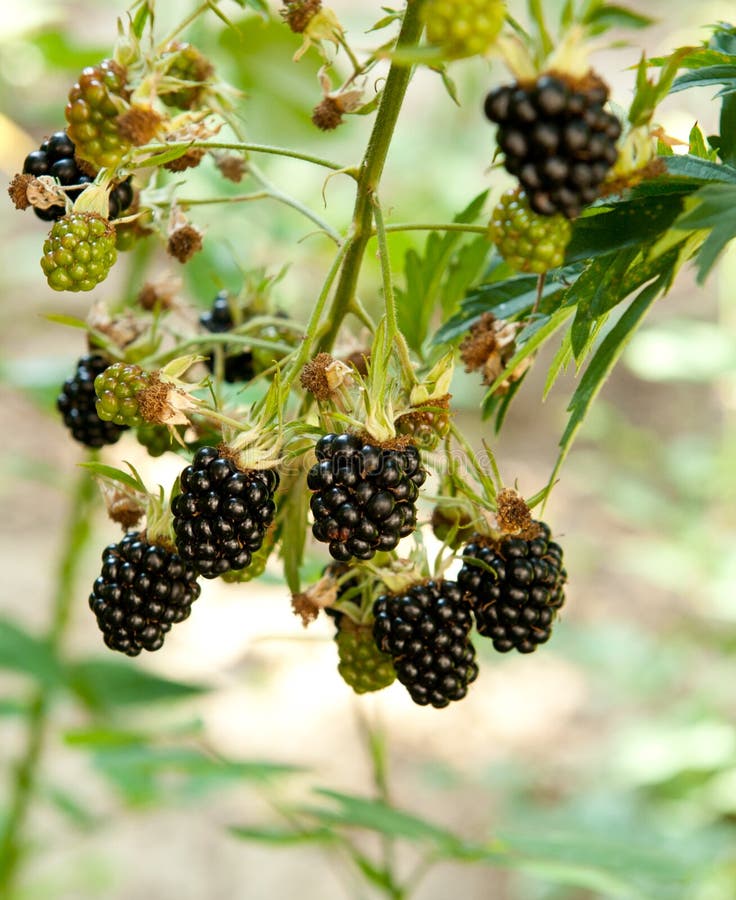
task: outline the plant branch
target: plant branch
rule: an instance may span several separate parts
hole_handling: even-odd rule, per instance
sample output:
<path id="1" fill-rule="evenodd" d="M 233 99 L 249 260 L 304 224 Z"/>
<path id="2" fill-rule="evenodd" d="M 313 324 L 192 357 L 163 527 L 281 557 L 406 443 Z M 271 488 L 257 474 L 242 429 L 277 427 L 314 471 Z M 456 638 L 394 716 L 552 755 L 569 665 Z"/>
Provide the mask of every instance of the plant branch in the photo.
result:
<path id="1" fill-rule="evenodd" d="M 22 856 L 23 832 L 36 787 L 39 766 L 46 734 L 54 687 L 49 684 L 37 689 L 29 705 L 25 751 L 16 768 L 16 776 L 0 843 L 0 896 L 11 898 Z M 66 631 L 75 594 L 75 587 L 85 548 L 91 533 L 90 515 L 97 495 L 97 485 L 86 470 L 82 470 L 78 475 L 71 501 L 67 535 L 58 569 L 51 619 L 46 640 L 50 651 L 55 654 L 59 651 Z M 90 462 L 96 458 L 96 454 L 90 453 Z"/>
<path id="2" fill-rule="evenodd" d="M 243 153 L 253 152 L 279 156 L 296 159 L 314 164 L 325 168 L 350 174 L 349 170 L 339 164 L 313 155 L 290 149 L 276 146 L 245 142 L 238 142 L 185 141 L 181 142 L 152 143 L 139 148 L 139 152 L 153 155 L 179 147 L 184 148 L 201 148 L 207 150 L 228 150 Z M 143 158 L 139 163 L 131 168 L 143 168 L 148 164 Z"/>
<path id="3" fill-rule="evenodd" d="M 343 263 L 328 319 L 327 329 L 320 342 L 320 350 L 329 351 L 334 343 L 343 320 L 355 295 L 360 272 L 367 244 L 372 232 L 373 205 L 372 197 L 377 191 L 403 100 L 411 78 L 412 68 L 393 61 L 390 69 L 367 148 L 359 170 L 357 194 L 351 229 L 352 243 Z M 397 42 L 397 48 L 405 48 L 417 44 L 424 25 L 420 16 L 421 0 L 409 0 Z"/>

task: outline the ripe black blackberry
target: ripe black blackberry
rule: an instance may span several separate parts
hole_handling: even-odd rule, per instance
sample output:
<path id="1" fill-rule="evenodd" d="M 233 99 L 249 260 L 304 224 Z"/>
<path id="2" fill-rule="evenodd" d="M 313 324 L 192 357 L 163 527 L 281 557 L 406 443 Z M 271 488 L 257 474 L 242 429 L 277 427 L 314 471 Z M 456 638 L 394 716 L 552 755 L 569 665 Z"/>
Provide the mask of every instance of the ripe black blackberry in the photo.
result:
<path id="1" fill-rule="evenodd" d="M 62 415 L 65 424 L 71 432 L 74 439 L 89 447 L 100 447 L 116 443 L 127 427 L 101 420 L 96 412 L 96 403 L 97 399 L 94 387 L 95 378 L 106 369 L 111 362 L 100 354 L 89 354 L 78 359 L 76 372 L 64 382 L 57 400 L 57 408 Z"/>
<path id="2" fill-rule="evenodd" d="M 95 615 L 107 646 L 130 656 L 137 656 L 141 650 L 155 651 L 162 646 L 165 635 L 173 624 L 185 620 L 190 614 L 192 604 L 201 593 L 193 567 L 189 566 L 175 553 L 160 544 L 148 540 L 143 532 L 129 532 L 120 542 L 109 545 L 102 554 L 102 572 L 95 581 L 89 600 L 90 608 Z"/>
<path id="3" fill-rule="evenodd" d="M 468 685 L 476 679 L 478 670 L 475 660 L 475 650 L 469 636 L 472 625 L 471 611 L 455 581 L 430 581 L 414 584 L 399 594 L 381 595 L 374 603 L 374 638 L 379 649 L 392 656 L 398 679 L 408 690 L 414 703 L 442 708 L 451 701 L 461 699 L 467 694 Z"/>
<path id="4" fill-rule="evenodd" d="M 239 570 L 249 566 L 253 554 L 261 547 L 265 533 L 275 514 L 274 494 L 279 482 L 279 475 L 272 469 L 241 471 L 232 460 L 213 447 L 207 446 L 197 451 L 192 464 L 182 471 L 180 481 L 182 493 L 175 497 L 172 502 L 177 549 L 181 557 L 206 578 L 214 578 L 230 570 Z"/>
<path id="5" fill-rule="evenodd" d="M 39 149 L 31 152 L 24 161 L 23 172 L 35 176 L 48 175 L 58 179 L 59 183 L 64 187 L 88 184 L 94 180 L 80 168 L 75 159 L 75 145 L 64 131 L 58 131 L 42 142 Z M 109 215 L 111 219 L 116 218 L 131 205 L 133 198 L 133 189 L 130 176 L 127 180 L 119 183 L 112 189 L 109 199 Z M 46 209 L 34 208 L 35 215 L 45 221 L 56 221 L 65 214 L 65 205 L 57 204 Z M 74 201 L 80 192 L 76 191 L 70 193 L 70 198 Z"/>
<path id="6" fill-rule="evenodd" d="M 530 540 L 509 536 L 498 541 L 475 540 L 465 547 L 463 556 L 481 560 L 488 568 L 465 562 L 458 576 L 458 583 L 473 610 L 479 634 L 490 638 L 496 651 L 505 652 L 515 649 L 522 653 L 530 653 L 550 638 L 552 626 L 558 610 L 565 603 L 564 586 L 567 574 L 562 565 L 562 548 L 552 541 L 549 528 L 544 522 L 534 522 L 539 528 L 538 536 Z"/>
<path id="7" fill-rule="evenodd" d="M 310 502 L 314 520 L 312 529 L 315 539 L 329 544 L 330 555 L 338 561 L 348 561 L 354 557 L 363 560 L 371 559 L 378 550 L 386 551 L 395 549 L 400 539 L 414 532 L 416 524 L 416 503 L 419 488 L 428 475 L 422 466 L 418 450 L 411 443 L 400 449 L 389 449 L 378 446 L 350 433 L 326 435 L 319 440 L 315 449 L 317 463 L 309 470 L 307 484 L 314 493 Z"/>
<path id="8" fill-rule="evenodd" d="M 201 325 L 208 331 L 212 333 L 224 333 L 233 329 L 234 323 L 227 292 L 223 291 L 216 295 L 211 310 L 201 315 L 199 320 Z M 252 380 L 255 374 L 254 360 L 252 352 L 247 350 L 229 354 L 227 345 L 223 345 L 223 350 L 225 354 L 224 367 L 224 377 L 227 382 L 232 383 Z M 214 357 L 209 355 L 205 361 L 210 371 L 214 371 Z"/>
<path id="9" fill-rule="evenodd" d="M 616 142 L 622 132 L 619 120 L 602 108 L 608 98 L 608 89 L 604 82 L 592 73 L 580 82 L 574 82 L 561 75 L 544 73 L 531 83 L 515 83 L 498 87 L 488 94 L 485 101 L 485 116 L 499 125 L 497 143 L 505 153 L 505 168 L 521 182 L 534 212 L 547 216 L 560 212 L 568 218 L 575 218 L 583 208 L 599 196 L 601 184 L 617 158 Z"/>

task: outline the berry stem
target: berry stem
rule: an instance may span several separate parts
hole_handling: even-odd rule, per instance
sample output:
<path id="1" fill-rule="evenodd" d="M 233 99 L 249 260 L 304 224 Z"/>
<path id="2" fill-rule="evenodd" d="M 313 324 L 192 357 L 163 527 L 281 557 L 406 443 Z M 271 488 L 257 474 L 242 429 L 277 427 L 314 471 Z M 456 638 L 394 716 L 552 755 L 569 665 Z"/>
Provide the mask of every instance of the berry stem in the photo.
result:
<path id="1" fill-rule="evenodd" d="M 372 197 L 377 191 L 398 117 L 412 74 L 412 67 L 394 61 L 391 65 L 368 145 L 359 170 L 357 193 L 351 228 L 352 242 L 344 260 L 328 317 L 328 326 L 320 341 L 319 349 L 326 352 L 331 349 L 354 296 L 367 244 L 372 233 L 373 206 Z M 423 23 L 420 14 L 422 0 L 409 0 L 396 45 L 397 49 L 411 47 L 417 43 L 423 30 Z"/>
<path id="2" fill-rule="evenodd" d="M 241 142 L 230 143 L 226 142 L 196 141 L 185 141 L 181 142 L 159 143 L 148 144 L 140 148 L 138 152 L 142 157 L 140 161 L 128 167 L 132 169 L 148 167 L 146 156 L 156 154 L 179 147 L 188 149 L 201 148 L 207 150 L 221 149 L 244 153 L 252 152 L 279 156 L 296 159 L 312 163 L 319 166 L 351 175 L 351 170 L 331 161 L 309 154 L 287 148 L 269 145 Z"/>
<path id="3" fill-rule="evenodd" d="M 436 231 L 455 232 L 472 233 L 486 235 L 488 232 L 488 226 L 473 225 L 458 223 L 397 223 L 385 225 L 385 231 L 388 233 L 395 232 L 416 231 Z M 376 232 L 374 229 L 373 233 L 375 236 Z"/>
<path id="4" fill-rule="evenodd" d="M 11 898 L 18 873 L 24 843 L 23 832 L 36 787 L 39 765 L 45 739 L 54 686 L 47 684 L 37 689 L 29 704 L 25 751 L 16 768 L 13 790 L 8 802 L 4 828 L 0 841 L 0 895 Z M 71 501 L 67 535 L 58 568 L 51 620 L 46 638 L 49 651 L 55 655 L 59 652 L 69 619 L 72 603 L 76 596 L 76 582 L 92 530 L 91 513 L 97 497 L 97 485 L 86 470 L 78 475 Z M 97 453 L 89 454 L 89 462 L 97 459 Z"/>

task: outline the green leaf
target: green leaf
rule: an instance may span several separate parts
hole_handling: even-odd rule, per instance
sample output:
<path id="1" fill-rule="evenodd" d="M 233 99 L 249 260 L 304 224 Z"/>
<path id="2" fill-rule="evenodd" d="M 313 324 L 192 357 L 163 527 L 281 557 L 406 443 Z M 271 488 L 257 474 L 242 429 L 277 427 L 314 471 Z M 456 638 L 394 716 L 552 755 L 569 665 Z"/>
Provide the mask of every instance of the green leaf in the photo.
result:
<path id="1" fill-rule="evenodd" d="M 366 829 L 397 838 L 401 838 L 414 842 L 428 842 L 433 844 L 442 855 L 463 857 L 467 849 L 463 841 L 445 829 L 411 814 L 402 811 L 377 800 L 369 799 L 325 789 L 318 789 L 315 793 L 335 803 L 337 809 L 311 807 L 302 810 L 328 827 L 340 825 Z"/>
<path id="2" fill-rule="evenodd" d="M 724 86 L 722 94 L 736 92 L 736 64 L 731 65 L 717 65 L 700 68 L 684 73 L 675 79 L 670 89 L 670 93 L 676 93 L 694 87 L 700 87 L 720 84 Z"/>
<path id="3" fill-rule="evenodd" d="M 720 119 L 719 134 L 717 140 L 717 149 L 722 162 L 731 166 L 736 166 L 736 96 L 731 94 L 723 97 Z M 715 145 L 713 141 L 710 142 Z"/>
<path id="4" fill-rule="evenodd" d="M 8 619 L 0 619 L 0 669 L 6 669 L 27 675 L 49 688 L 63 684 L 62 671 L 54 653 L 47 641 L 33 636 L 16 623 Z"/>
<path id="5" fill-rule="evenodd" d="M 46 313 L 42 317 L 50 322 L 57 324 L 61 324 L 66 326 L 84 330 L 88 330 L 88 323 L 84 320 L 70 315 L 51 313 Z"/>
<path id="6" fill-rule="evenodd" d="M 621 6 L 613 4 L 606 4 L 594 8 L 583 20 L 584 24 L 592 26 L 591 30 L 594 35 L 614 27 L 639 29 L 647 27 L 654 23 L 653 19 L 642 14 Z"/>
<path id="7" fill-rule="evenodd" d="M 112 707 L 157 702 L 168 702 L 192 697 L 208 690 L 206 686 L 169 680 L 122 661 L 102 659 L 89 659 L 70 664 L 67 671 L 67 679 L 73 691 L 93 710 L 103 710 Z"/>
<path id="8" fill-rule="evenodd" d="M 182 145 L 163 150 L 148 157 L 142 160 L 137 164 L 136 168 L 145 168 L 157 166 L 162 166 L 169 162 L 177 159 L 186 154 L 191 147 L 191 143 L 186 145 Z"/>
<path id="9" fill-rule="evenodd" d="M 708 159 L 715 162 L 717 158 L 717 153 L 708 146 L 704 134 L 696 121 L 691 130 L 689 136 L 689 153 L 694 156 L 705 159 Z"/>
<path id="10" fill-rule="evenodd" d="M 590 362 L 568 406 L 568 410 L 571 414 L 560 442 L 560 451 L 550 481 L 555 480 L 589 408 L 639 324 L 663 287 L 664 274 L 640 292 L 598 348 Z"/>
<path id="11" fill-rule="evenodd" d="M 670 176 L 686 178 L 706 182 L 716 181 L 725 183 L 736 184 L 736 168 L 729 165 L 719 164 L 685 154 L 671 156 L 664 161 Z"/>
<path id="12" fill-rule="evenodd" d="M 66 816 L 75 827 L 87 831 L 91 830 L 101 824 L 100 817 L 83 805 L 76 794 L 64 789 L 57 785 L 49 784 L 42 786 L 42 795 L 47 800 L 58 810 Z"/>
<path id="13" fill-rule="evenodd" d="M 153 20 L 153 8 L 151 0 L 144 0 L 138 11 L 133 19 L 131 28 L 134 35 L 139 39 L 142 37 L 146 25 L 149 19 Z"/>
<path id="14" fill-rule="evenodd" d="M 81 468 L 87 469 L 92 475 L 112 482 L 116 482 L 121 484 L 136 491 L 145 491 L 145 486 L 140 479 L 121 470 L 108 465 L 96 462 L 79 463 Z"/>
<path id="15" fill-rule="evenodd" d="M 650 81 L 647 77 L 648 63 L 643 55 L 637 70 L 636 89 L 629 111 L 629 121 L 633 127 L 643 126 L 650 122 L 657 106 L 668 94 L 683 58 L 689 53 L 691 48 L 681 48 L 671 54 L 663 63 L 657 81 Z"/>
<path id="16" fill-rule="evenodd" d="M 301 580 L 300 571 L 303 563 L 306 538 L 306 528 L 309 506 L 309 492 L 306 488 L 306 470 L 303 470 L 294 482 L 281 506 L 279 513 L 280 537 L 280 554 L 284 564 L 284 577 L 291 594 L 298 594 L 301 590 Z"/>
<path id="17" fill-rule="evenodd" d="M 328 828 L 319 828 L 300 830 L 292 830 L 262 827 L 232 826 L 227 830 L 236 837 L 245 840 L 276 846 L 290 846 L 307 843 L 334 843 L 340 840 L 339 836 Z"/>

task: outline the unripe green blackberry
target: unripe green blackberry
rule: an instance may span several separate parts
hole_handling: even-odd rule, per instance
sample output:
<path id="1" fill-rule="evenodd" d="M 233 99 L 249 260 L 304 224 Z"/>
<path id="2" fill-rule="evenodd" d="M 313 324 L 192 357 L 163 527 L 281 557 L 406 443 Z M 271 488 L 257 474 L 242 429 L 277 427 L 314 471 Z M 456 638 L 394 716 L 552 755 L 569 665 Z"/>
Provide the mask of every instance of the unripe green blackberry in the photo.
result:
<path id="1" fill-rule="evenodd" d="M 194 570 L 168 548 L 147 539 L 145 533 L 129 532 L 120 542 L 109 545 L 103 553 L 101 573 L 95 581 L 89 600 L 89 607 L 95 615 L 106 645 L 129 656 L 137 656 L 141 650 L 154 651 L 160 649 L 171 626 L 189 617 L 192 603 L 199 597 L 200 589 Z"/>
<path id="2" fill-rule="evenodd" d="M 171 56 L 171 61 L 166 70 L 167 78 L 187 82 L 173 90 L 161 90 L 159 94 L 162 101 L 168 106 L 188 110 L 198 108 L 207 89 L 207 81 L 213 73 L 213 66 L 196 47 L 188 43 L 173 42 L 165 49 L 164 53 Z"/>
<path id="3" fill-rule="evenodd" d="M 572 231 L 571 223 L 562 215 L 541 216 L 531 210 L 526 194 L 519 187 L 506 191 L 493 211 L 489 226 L 489 236 L 506 262 L 518 271 L 541 274 L 562 265 Z"/>
<path id="4" fill-rule="evenodd" d="M 409 436 L 417 446 L 425 450 L 434 450 L 442 439 L 448 434 L 451 426 L 451 419 L 449 411 L 449 396 L 429 400 L 426 405 L 436 409 L 413 409 L 399 417 L 394 424 L 398 434 Z"/>
<path id="5" fill-rule="evenodd" d="M 149 377 L 139 365 L 118 362 L 107 367 L 95 380 L 95 391 L 98 398 L 96 406 L 98 416 L 105 421 L 111 421 L 119 425 L 127 425 L 133 427 L 142 425 L 144 420 L 140 413 L 137 395 L 145 388 L 149 386 Z"/>
<path id="6" fill-rule="evenodd" d="M 99 168 L 114 168 L 131 149 L 131 144 L 120 136 L 116 117 L 127 107 L 126 71 L 112 59 L 106 59 L 96 66 L 85 68 L 80 75 L 79 80 L 71 89 L 65 112 L 69 126 L 67 130 L 76 147 L 77 156 Z"/>
<path id="7" fill-rule="evenodd" d="M 50 287 L 58 291 L 89 291 L 106 278 L 117 258 L 115 246 L 115 229 L 107 220 L 94 213 L 71 212 L 54 223 L 44 244 L 41 265 Z"/>
<path id="8" fill-rule="evenodd" d="M 508 536 L 496 540 L 477 538 L 464 548 L 463 557 L 467 559 L 458 576 L 458 583 L 475 616 L 478 633 L 491 639 L 495 649 L 501 653 L 514 649 L 524 654 L 534 652 L 538 645 L 548 641 L 557 612 L 565 601 L 564 588 L 567 573 L 562 565 L 562 548 L 552 540 L 549 528 L 544 522 L 533 522 L 539 529 L 538 535 L 530 540 Z M 472 559 L 480 560 L 483 565 L 473 564 Z"/>
<path id="9" fill-rule="evenodd" d="M 426 25 L 427 40 L 432 44 L 441 47 L 448 58 L 460 58 L 487 53 L 496 40 L 504 24 L 506 13 L 505 3 L 500 0 L 427 0 L 423 10 L 423 15 Z"/>
<path id="10" fill-rule="evenodd" d="M 387 654 L 380 651 L 376 645 L 370 626 L 359 625 L 343 614 L 336 622 L 337 630 L 335 637 L 339 656 L 338 672 L 346 683 L 358 694 L 377 691 L 389 686 L 397 678 L 391 657 Z"/>
<path id="11" fill-rule="evenodd" d="M 110 363 L 105 357 L 99 354 L 89 354 L 79 358 L 74 375 L 66 380 L 57 399 L 57 407 L 61 414 L 74 439 L 89 447 L 100 447 L 116 443 L 126 429 L 111 422 L 101 420 L 96 411 L 96 397 L 94 389 L 94 380 Z"/>
<path id="12" fill-rule="evenodd" d="M 167 426 L 154 424 L 143 424 L 138 427 L 136 431 L 136 436 L 139 443 L 145 448 L 150 456 L 156 458 L 162 456 L 165 452 L 174 450 L 176 446 Z"/>
<path id="13" fill-rule="evenodd" d="M 463 598 L 461 590 L 455 582 L 430 580 L 425 583 L 416 583 L 397 593 L 380 596 L 374 603 L 374 637 L 378 648 L 392 656 L 398 679 L 406 687 L 414 703 L 441 708 L 465 696 L 469 685 L 478 677 L 474 646 L 469 639 L 472 622 L 470 608 Z"/>

